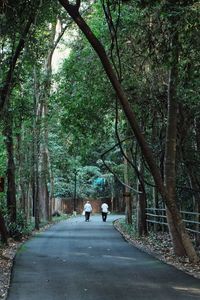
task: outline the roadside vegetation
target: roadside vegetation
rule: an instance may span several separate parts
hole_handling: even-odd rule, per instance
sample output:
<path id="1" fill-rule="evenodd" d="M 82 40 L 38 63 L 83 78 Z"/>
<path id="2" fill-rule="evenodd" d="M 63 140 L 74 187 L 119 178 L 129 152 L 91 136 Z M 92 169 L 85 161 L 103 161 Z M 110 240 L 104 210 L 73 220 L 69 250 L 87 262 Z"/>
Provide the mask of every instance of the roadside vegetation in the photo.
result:
<path id="1" fill-rule="evenodd" d="M 22 252 L 26 250 L 26 246 L 24 245 L 24 241 L 25 242 L 36 234 L 45 230 L 50 226 L 58 222 L 68 219 L 71 215 L 61 214 L 58 216 L 53 217 L 51 222 L 50 223 L 46 221 L 42 222 L 39 231 L 34 230 L 35 226 L 34 222 L 31 222 L 24 227 L 20 228 L 20 226 L 17 231 L 18 232 L 18 236 L 10 237 L 8 240 L 8 244 L 6 245 L 1 243 L 0 246 L 0 299 L 6 299 L 9 286 L 10 282 L 10 278 L 12 270 L 14 259 L 15 256 L 17 252 Z M 20 236 L 19 238 L 19 234 L 20 232 Z"/>
<path id="2" fill-rule="evenodd" d="M 134 227 L 127 224 L 123 218 L 119 220 L 115 221 L 114 225 L 117 230 L 121 233 L 125 240 L 133 245 L 139 249 L 151 255 L 164 262 L 173 266 L 182 271 L 195 277 L 200 279 L 200 267 L 199 263 L 194 263 L 189 261 L 188 257 L 178 257 L 174 254 L 172 242 L 170 236 L 168 232 L 149 232 L 148 236 L 138 236 L 137 231 Z M 196 250 L 199 256 L 200 254 L 200 246 Z"/>

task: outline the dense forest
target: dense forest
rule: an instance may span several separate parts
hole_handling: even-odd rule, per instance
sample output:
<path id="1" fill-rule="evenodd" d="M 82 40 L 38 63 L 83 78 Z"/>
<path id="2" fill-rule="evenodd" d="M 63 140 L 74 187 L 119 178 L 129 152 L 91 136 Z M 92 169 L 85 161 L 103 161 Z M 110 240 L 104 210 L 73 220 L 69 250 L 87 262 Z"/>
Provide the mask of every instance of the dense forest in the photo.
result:
<path id="1" fill-rule="evenodd" d="M 2 243 L 6 243 L 8 236 L 18 237 L 34 219 L 35 228 L 39 229 L 42 220 L 51 220 L 56 198 L 73 198 L 75 192 L 78 199 L 109 197 L 114 201 L 122 201 L 121 207 L 125 206 L 127 223 L 131 224 L 133 214 L 137 215 L 138 230 L 140 235 L 147 234 L 145 215 L 145 207 L 166 208 L 168 225 L 175 253 L 180 256 L 188 256 L 192 262 L 198 259 L 193 242 L 185 229 L 180 210 L 199 213 L 196 218 L 197 226 L 200 221 L 200 117 L 199 86 L 200 58 L 199 45 L 200 5 L 199 1 L 180 0 L 166 0 L 154 1 L 142 0 L 60 1 L 44 0 L 2 0 L 0 6 L 0 196 L 0 230 Z M 196 244 L 200 242 L 197 235 Z"/>

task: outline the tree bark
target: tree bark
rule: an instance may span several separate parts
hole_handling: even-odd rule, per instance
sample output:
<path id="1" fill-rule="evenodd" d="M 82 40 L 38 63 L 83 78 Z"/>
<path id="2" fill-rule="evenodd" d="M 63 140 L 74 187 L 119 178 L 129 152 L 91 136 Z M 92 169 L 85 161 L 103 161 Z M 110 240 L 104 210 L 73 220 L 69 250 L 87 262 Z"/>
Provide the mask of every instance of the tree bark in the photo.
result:
<path id="1" fill-rule="evenodd" d="M 140 183 L 138 186 L 138 191 L 142 192 L 138 194 L 137 212 L 137 227 L 139 236 L 142 236 L 147 235 L 147 230 L 146 213 L 146 195 Z"/>
<path id="2" fill-rule="evenodd" d="M 197 214 L 195 220 L 196 222 L 200 223 L 200 184 L 198 178 L 194 173 L 191 166 L 188 164 L 186 165 L 187 169 L 190 183 L 191 188 L 195 191 L 193 193 L 194 210 Z M 196 246 L 199 246 L 200 244 L 200 234 L 196 234 L 195 238 L 196 244 Z M 196 224 L 196 231 L 200 231 L 200 225 L 198 224 Z"/>
<path id="3" fill-rule="evenodd" d="M 19 194 L 20 206 L 21 210 L 23 211 L 24 215 L 26 218 L 27 220 L 27 215 L 28 211 L 27 206 L 28 184 L 29 177 L 28 179 L 25 173 L 24 175 L 24 168 L 29 168 L 29 166 L 25 165 L 26 160 L 27 161 L 26 157 L 27 153 L 25 153 L 23 148 L 22 147 L 23 142 L 24 138 L 24 129 L 21 121 L 18 129 L 19 131 L 16 136 L 17 141 L 15 157 L 18 164 L 17 165 L 18 172 L 16 177 L 18 178 L 18 189 L 17 194 Z"/>
<path id="4" fill-rule="evenodd" d="M 16 194 L 15 173 L 15 167 L 14 156 L 13 135 L 13 131 L 12 127 L 13 127 L 12 113 L 7 113 L 5 122 L 4 127 L 4 134 L 6 138 L 5 141 L 7 153 L 7 207 L 8 211 L 9 219 L 11 223 L 15 223 L 16 221 Z"/>
<path id="5" fill-rule="evenodd" d="M 198 258 L 191 241 L 185 229 L 180 213 L 174 200 L 170 198 L 170 196 L 164 186 L 160 172 L 160 171 L 156 164 L 154 159 L 153 154 L 146 141 L 140 129 L 138 124 L 134 113 L 118 79 L 109 60 L 104 48 L 81 16 L 79 12 L 80 5 L 80 1 L 77 0 L 75 5 L 70 4 L 68 0 L 58 0 L 61 4 L 66 10 L 84 34 L 98 55 L 105 71 L 117 95 L 119 101 L 129 122 L 130 126 L 134 133 L 139 144 L 144 157 L 148 165 L 157 187 L 159 192 L 166 204 L 173 218 L 176 229 L 183 243 L 186 252 L 188 256 L 191 261 L 197 261 Z"/>
<path id="6" fill-rule="evenodd" d="M 30 30 L 30 28 L 34 21 L 39 4 L 40 1 L 36 0 L 35 6 L 32 10 L 27 22 L 22 33 L 17 46 L 13 55 L 10 59 L 10 63 L 9 67 L 4 84 L 0 90 L 0 113 L 2 113 L 4 109 L 8 106 L 9 99 L 13 84 L 13 77 L 15 69 L 16 66 L 19 58 L 24 48 L 25 44 L 26 38 Z"/>
<path id="7" fill-rule="evenodd" d="M 39 152 L 40 140 L 40 131 L 41 123 L 40 125 L 42 112 L 41 109 L 41 105 L 39 101 L 39 92 L 38 83 L 37 79 L 36 68 L 34 68 L 34 109 L 35 111 L 33 125 L 33 178 L 33 206 L 35 221 L 35 229 L 39 231 L 40 225 L 40 209 L 39 188 L 39 158 L 40 150 Z"/>
<path id="8" fill-rule="evenodd" d="M 197 149 L 197 153 L 200 153 L 200 117 L 197 117 L 195 121 L 195 131 L 196 141 Z M 196 194 L 196 211 L 198 214 L 197 218 L 196 219 L 197 222 L 200 222 L 200 192 L 198 192 L 198 194 Z M 198 233 L 196 236 L 196 245 L 199 246 L 200 244 L 200 236 Z M 198 189 L 200 191 L 200 180 L 198 179 L 197 183 Z M 200 231 L 200 226 L 198 223 L 196 230 Z"/>
<path id="9" fill-rule="evenodd" d="M 146 218 L 147 220 L 146 211 L 147 205 L 146 200 L 146 196 L 144 180 L 144 168 L 142 160 L 140 160 L 139 165 L 139 170 L 140 176 L 138 182 L 138 191 L 141 193 L 138 193 L 137 210 L 137 227 L 139 236 L 147 235 L 147 225 Z"/>
<path id="10" fill-rule="evenodd" d="M 7 176 L 8 180 L 7 199 L 8 211 L 10 218 L 10 222 L 16 222 L 16 198 L 15 175 L 15 166 L 13 154 L 13 144 L 12 129 L 12 125 L 8 111 L 10 95 L 13 87 L 13 79 L 16 66 L 19 58 L 24 48 L 26 39 L 29 32 L 31 26 L 34 21 L 36 14 L 40 1 L 37 0 L 34 4 L 34 6 L 31 10 L 26 24 L 19 40 L 16 48 L 9 60 L 9 67 L 6 75 L 5 76 L 5 80 L 0 90 L 0 115 L 3 115 L 4 111 L 7 117 L 7 120 L 5 120 L 5 127 L 4 131 L 6 136 L 6 141 L 5 141 L 7 149 L 8 157 Z"/>
<path id="11" fill-rule="evenodd" d="M 176 149 L 177 143 L 176 145 L 177 131 L 177 112 L 178 106 L 177 108 L 176 94 L 177 76 L 178 53 L 176 53 L 174 62 L 169 73 L 168 94 L 168 116 L 167 121 L 166 144 L 165 152 L 164 173 L 164 177 L 165 185 L 169 198 L 176 204 Z M 174 248 L 175 253 L 180 256 L 185 256 L 186 254 L 180 235 L 176 228 L 176 224 L 174 224 L 174 220 L 168 208 L 166 206 L 166 212 L 170 234 L 173 242 Z M 172 48 L 176 44 L 177 40 L 177 36 L 174 36 Z"/>
<path id="12" fill-rule="evenodd" d="M 37 126 L 36 124 L 34 127 L 34 132 L 33 153 L 33 165 L 34 163 L 33 172 L 34 170 L 33 179 L 33 205 L 35 221 L 35 229 L 38 230 L 39 230 L 40 226 L 40 210 L 39 191 L 39 180 L 38 161 L 39 152 L 38 145 L 38 131 L 35 126 Z"/>
<path id="13" fill-rule="evenodd" d="M 152 126 L 151 143 L 153 145 L 158 145 L 159 137 L 158 139 L 159 134 L 158 123 L 158 113 L 155 107 L 153 114 L 152 123 L 151 128 Z M 159 207 L 159 196 L 156 185 L 153 187 L 152 188 L 152 194 L 153 202 L 153 206 L 155 209 L 154 214 L 158 215 L 159 214 L 157 210 Z M 154 223 L 153 226 L 155 232 L 158 232 L 160 227 L 160 224 Z M 160 171 L 163 178 L 163 173 L 162 168 L 160 163 Z M 159 159 L 157 159 L 157 164 L 159 161 Z M 162 143 L 160 146 L 162 147 Z"/>
<path id="14" fill-rule="evenodd" d="M 5 221 L 2 213 L 0 209 L 0 227 L 1 239 L 2 243 L 7 244 L 7 240 L 8 236 L 7 230 L 5 225 Z"/>
<path id="15" fill-rule="evenodd" d="M 40 174 L 41 172 L 40 181 L 40 202 L 43 207 L 43 217 L 48 220 L 52 219 L 51 218 L 52 212 L 53 194 L 54 186 L 53 176 L 51 168 L 50 156 L 48 146 L 48 100 L 50 96 L 51 89 L 52 73 L 52 59 L 56 46 L 60 40 L 67 27 L 67 25 L 58 33 L 58 37 L 56 38 L 57 33 L 56 28 L 59 22 L 58 18 L 52 25 L 52 30 L 50 35 L 48 52 L 45 61 L 44 75 L 44 79 L 43 90 L 41 91 L 41 95 L 40 99 L 42 115 L 41 118 L 41 134 L 40 157 L 41 158 L 40 165 Z M 48 187 L 48 182 L 50 182 L 50 192 L 49 194 Z"/>
<path id="16" fill-rule="evenodd" d="M 41 101 L 42 118 L 41 119 L 41 145 L 40 150 L 41 164 L 40 189 L 40 203 L 43 204 L 43 216 L 46 220 L 50 220 L 51 216 L 51 201 L 49 197 L 48 184 L 49 180 L 51 185 L 53 181 L 50 181 L 50 172 L 49 168 L 50 164 L 49 160 L 48 139 L 48 99 L 50 95 L 52 75 L 52 59 L 53 53 L 55 49 L 54 45 L 54 41 L 56 33 L 56 23 L 52 25 L 52 30 L 49 43 L 49 51 L 48 51 L 45 63 L 45 72 L 44 76 L 45 76 L 42 94 Z"/>
<path id="17" fill-rule="evenodd" d="M 126 208 L 125 206 L 126 219 L 126 223 L 130 225 L 132 225 L 132 199 L 129 186 L 129 177 L 128 166 L 128 162 L 125 156 L 124 158 L 124 181 L 126 185 L 124 188 L 125 189 L 124 193 L 124 197 Z M 125 154 L 128 155 L 126 150 L 124 150 Z"/>

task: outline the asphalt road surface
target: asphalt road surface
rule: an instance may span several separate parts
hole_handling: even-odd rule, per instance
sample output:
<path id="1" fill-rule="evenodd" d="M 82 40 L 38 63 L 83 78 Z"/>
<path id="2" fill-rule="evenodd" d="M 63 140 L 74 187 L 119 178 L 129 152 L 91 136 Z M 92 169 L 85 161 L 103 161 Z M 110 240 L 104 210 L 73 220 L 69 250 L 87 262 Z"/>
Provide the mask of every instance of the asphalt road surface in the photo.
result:
<path id="1" fill-rule="evenodd" d="M 122 237 L 113 227 L 112 222 L 118 216 L 113 216 L 109 215 L 106 223 L 101 221 L 101 216 L 92 216 L 90 222 L 85 222 L 83 217 L 78 217 L 63 221 L 51 227 L 45 232 L 38 234 L 32 239 L 23 245 L 16 257 L 11 280 L 11 284 L 7 299 L 10 300 L 141 300 L 187 300 L 200 299 L 200 280 L 194 278 L 179 271 L 174 268 L 155 259 L 147 254 L 140 251 L 125 241 Z"/>

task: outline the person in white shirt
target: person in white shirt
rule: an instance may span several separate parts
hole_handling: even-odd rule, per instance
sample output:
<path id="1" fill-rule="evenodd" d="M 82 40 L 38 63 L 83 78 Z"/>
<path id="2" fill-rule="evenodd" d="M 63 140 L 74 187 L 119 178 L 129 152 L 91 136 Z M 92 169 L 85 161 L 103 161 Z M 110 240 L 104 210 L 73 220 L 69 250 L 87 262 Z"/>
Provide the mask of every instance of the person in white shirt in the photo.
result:
<path id="1" fill-rule="evenodd" d="M 84 206 L 85 216 L 85 221 L 88 222 L 89 222 L 90 216 L 91 211 L 92 213 L 92 207 L 89 201 L 88 200 Z"/>
<path id="2" fill-rule="evenodd" d="M 106 222 L 108 211 L 108 207 L 107 203 L 103 203 L 101 206 L 102 214 L 102 218 L 103 222 Z"/>

